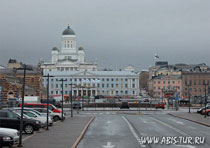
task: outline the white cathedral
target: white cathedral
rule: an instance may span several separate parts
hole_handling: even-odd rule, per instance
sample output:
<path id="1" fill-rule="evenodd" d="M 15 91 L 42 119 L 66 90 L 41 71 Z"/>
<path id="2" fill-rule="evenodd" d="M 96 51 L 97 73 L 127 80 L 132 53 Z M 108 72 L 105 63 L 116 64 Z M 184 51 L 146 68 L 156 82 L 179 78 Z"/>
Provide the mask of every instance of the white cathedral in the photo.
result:
<path id="1" fill-rule="evenodd" d="M 74 71 L 87 70 L 96 71 L 97 69 L 97 64 L 96 62 L 94 63 L 87 62 L 85 58 L 86 54 L 84 49 L 81 45 L 78 49 L 77 47 L 76 40 L 76 36 L 74 32 L 70 27 L 69 24 L 66 29 L 63 31 L 62 36 L 61 45 L 61 49 L 56 48 L 58 47 L 53 47 L 51 52 L 52 56 L 52 58 L 51 63 L 46 63 L 42 64 L 42 68 L 45 69 L 47 69 L 51 71 Z"/>

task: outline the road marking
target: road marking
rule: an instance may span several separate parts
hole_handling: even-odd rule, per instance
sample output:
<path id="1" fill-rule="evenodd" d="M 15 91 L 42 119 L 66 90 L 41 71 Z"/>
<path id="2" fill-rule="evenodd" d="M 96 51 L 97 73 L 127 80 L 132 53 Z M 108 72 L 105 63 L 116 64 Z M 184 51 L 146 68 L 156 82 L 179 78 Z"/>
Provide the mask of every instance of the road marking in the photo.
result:
<path id="1" fill-rule="evenodd" d="M 151 117 L 152 119 L 170 128 L 183 135 L 188 136 L 189 136 L 189 135 L 182 131 L 174 127 L 170 126 L 170 125 L 159 120 L 155 118 Z"/>
<path id="2" fill-rule="evenodd" d="M 168 120 L 170 120 L 179 124 L 182 124 L 183 126 L 184 123 L 180 121 L 178 121 L 174 119 L 168 118 Z"/>
<path id="3" fill-rule="evenodd" d="M 145 145 L 141 143 L 141 141 L 139 137 L 135 131 L 132 126 L 127 119 L 123 116 L 122 117 L 128 125 L 132 133 L 138 142 L 141 147 L 147 147 Z"/>
<path id="4" fill-rule="evenodd" d="M 31 134 L 31 135 L 24 138 L 23 138 L 22 142 L 23 142 L 32 137 L 37 134 L 35 133 L 33 134 Z"/>
<path id="5" fill-rule="evenodd" d="M 174 145 L 180 147 L 192 148 L 196 148 L 196 146 L 188 145 Z"/>
<path id="6" fill-rule="evenodd" d="M 112 145 L 111 142 L 107 142 L 107 145 L 103 145 L 104 148 L 112 148 L 116 146 L 114 145 Z"/>
<path id="7" fill-rule="evenodd" d="M 105 122 L 108 124 L 113 123 L 110 121 Z"/>

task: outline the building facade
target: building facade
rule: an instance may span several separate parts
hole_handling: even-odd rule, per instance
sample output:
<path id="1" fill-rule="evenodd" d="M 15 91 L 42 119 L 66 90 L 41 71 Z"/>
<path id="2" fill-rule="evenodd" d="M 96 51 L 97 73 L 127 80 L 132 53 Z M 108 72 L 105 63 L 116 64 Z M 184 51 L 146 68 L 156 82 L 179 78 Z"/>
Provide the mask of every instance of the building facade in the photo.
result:
<path id="1" fill-rule="evenodd" d="M 206 92 L 206 94 L 210 93 L 209 91 L 208 93 L 208 86 L 210 86 L 210 71 L 204 71 L 200 70 L 202 71 L 186 71 L 182 72 L 182 81 L 183 95 L 186 99 L 187 98 L 190 96 L 195 103 L 200 103 L 204 102 L 205 90 Z M 205 86 L 204 84 L 206 84 L 206 86 Z M 204 88 L 206 87 L 206 89 Z M 189 88 L 189 92 L 188 90 Z"/>
<path id="2" fill-rule="evenodd" d="M 149 94 L 154 97 L 157 98 L 163 98 L 168 97 L 169 94 L 173 96 L 174 97 L 177 93 L 182 99 L 182 81 L 181 76 L 175 75 L 160 75 L 162 76 L 153 77 L 153 79 L 150 79 L 149 82 Z"/>
<path id="3" fill-rule="evenodd" d="M 98 71 L 96 63 L 87 62 L 86 57 L 85 59 L 86 54 L 84 48 L 82 47 L 77 48 L 76 43 L 76 36 L 73 30 L 69 26 L 63 31 L 62 36 L 61 45 L 61 49 L 54 47 L 52 50 L 52 58 L 51 63 L 42 63 L 41 67 L 43 70 L 44 75 L 51 75 L 55 77 L 50 78 L 50 96 L 58 95 L 62 95 L 62 88 L 60 79 L 65 79 L 68 81 L 64 81 L 64 95 L 68 95 L 71 88 L 69 84 L 73 84 L 72 93 L 75 96 L 84 96 L 82 95 L 89 96 L 103 95 L 112 96 L 116 95 L 127 96 L 135 96 L 139 94 L 139 75 L 134 72 L 134 68 L 131 66 L 126 67 L 125 70 L 117 71 L 106 70 L 102 71 Z M 43 76 L 43 83 L 45 87 L 47 84 L 47 78 Z"/>
<path id="4" fill-rule="evenodd" d="M 71 88 L 70 84 L 73 84 L 72 90 L 72 95 L 75 96 L 94 96 L 98 95 L 113 96 L 117 95 L 124 96 L 135 96 L 139 94 L 139 79 L 138 74 L 134 73 L 135 72 L 121 71 L 82 71 L 62 72 L 50 72 L 50 71 L 45 73 L 45 74 L 49 74 L 55 77 L 50 78 L 50 95 L 52 96 L 57 95 L 61 95 L 62 93 L 62 83 L 58 80 L 64 79 L 68 81 L 64 81 L 64 95 L 69 95 L 69 90 L 70 92 Z M 45 87 L 47 84 L 47 78 L 43 77 L 43 83 Z"/>

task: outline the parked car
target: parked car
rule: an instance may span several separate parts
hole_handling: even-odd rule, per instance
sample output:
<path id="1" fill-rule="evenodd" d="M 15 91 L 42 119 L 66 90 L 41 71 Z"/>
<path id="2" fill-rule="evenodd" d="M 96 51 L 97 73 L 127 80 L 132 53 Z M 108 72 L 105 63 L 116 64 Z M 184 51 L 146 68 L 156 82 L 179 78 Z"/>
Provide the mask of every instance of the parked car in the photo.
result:
<path id="1" fill-rule="evenodd" d="M 205 110 L 205 107 L 201 107 L 201 108 L 197 110 L 197 114 L 198 113 L 202 114 L 203 110 Z M 210 106 L 208 105 L 206 105 L 206 109 L 210 109 Z"/>
<path id="2" fill-rule="evenodd" d="M 120 108 L 121 109 L 125 108 L 129 109 L 129 107 L 128 102 L 122 102 Z"/>
<path id="3" fill-rule="evenodd" d="M 24 108 L 24 114 L 28 116 L 33 119 L 38 120 L 41 122 L 42 126 L 42 127 L 46 126 L 46 122 L 47 118 L 46 120 L 46 114 L 41 113 L 38 111 L 31 108 Z M 53 121 L 51 117 L 50 116 L 48 117 L 49 125 L 53 125 Z M 21 112 L 21 108 L 13 108 L 13 110 L 20 112 Z M 32 113 L 27 113 L 30 112 Z"/>
<path id="4" fill-rule="evenodd" d="M 73 102 L 73 109 L 79 109 L 77 108 L 81 109 L 81 105 L 80 102 Z"/>
<path id="5" fill-rule="evenodd" d="M 54 121 L 55 122 L 62 119 L 62 113 L 55 113 L 50 110 L 49 109 L 49 114 L 52 118 Z M 33 108 L 33 109 L 38 111 L 46 115 L 47 113 L 47 109 L 45 108 Z M 64 120 L 65 118 L 65 114 L 63 114 Z"/>
<path id="6" fill-rule="evenodd" d="M 210 109 L 206 109 L 206 110 L 205 112 L 205 108 L 202 112 L 203 115 L 205 115 L 205 114 L 209 116 L 210 116 Z"/>
<path id="7" fill-rule="evenodd" d="M 157 102 L 159 103 L 155 104 L 155 108 L 157 109 L 160 108 L 165 109 L 165 104 L 162 102 Z"/>
<path id="8" fill-rule="evenodd" d="M 18 130 L 14 129 L 6 128 L 0 128 L 0 147 L 4 146 L 8 146 L 10 147 L 16 144 L 18 144 L 19 140 L 19 134 Z"/>
<path id="9" fill-rule="evenodd" d="M 16 129 L 19 130 L 20 128 L 20 116 L 19 116 L 15 113 L 9 110 L 0 110 L 0 127 Z M 34 120 L 25 118 L 23 118 L 23 131 L 27 134 L 31 134 L 35 131 L 39 131 L 41 122 L 39 121 Z"/>
<path id="10" fill-rule="evenodd" d="M 47 108 L 47 104 L 37 103 L 24 103 L 24 107 L 33 108 Z M 61 113 L 62 111 L 54 106 L 53 104 L 49 104 L 49 109 L 53 111 L 54 112 Z M 18 106 L 20 107 L 23 105 L 21 104 Z"/>

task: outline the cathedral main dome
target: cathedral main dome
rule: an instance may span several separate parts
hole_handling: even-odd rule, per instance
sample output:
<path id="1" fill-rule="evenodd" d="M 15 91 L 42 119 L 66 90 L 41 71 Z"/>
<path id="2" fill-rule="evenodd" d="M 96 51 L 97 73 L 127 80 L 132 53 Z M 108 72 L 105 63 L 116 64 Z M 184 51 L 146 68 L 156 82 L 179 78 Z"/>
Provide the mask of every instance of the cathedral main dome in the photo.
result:
<path id="1" fill-rule="evenodd" d="M 71 29 L 69 25 L 68 24 L 67 29 L 64 30 L 62 34 L 63 35 L 75 35 L 74 31 Z"/>

